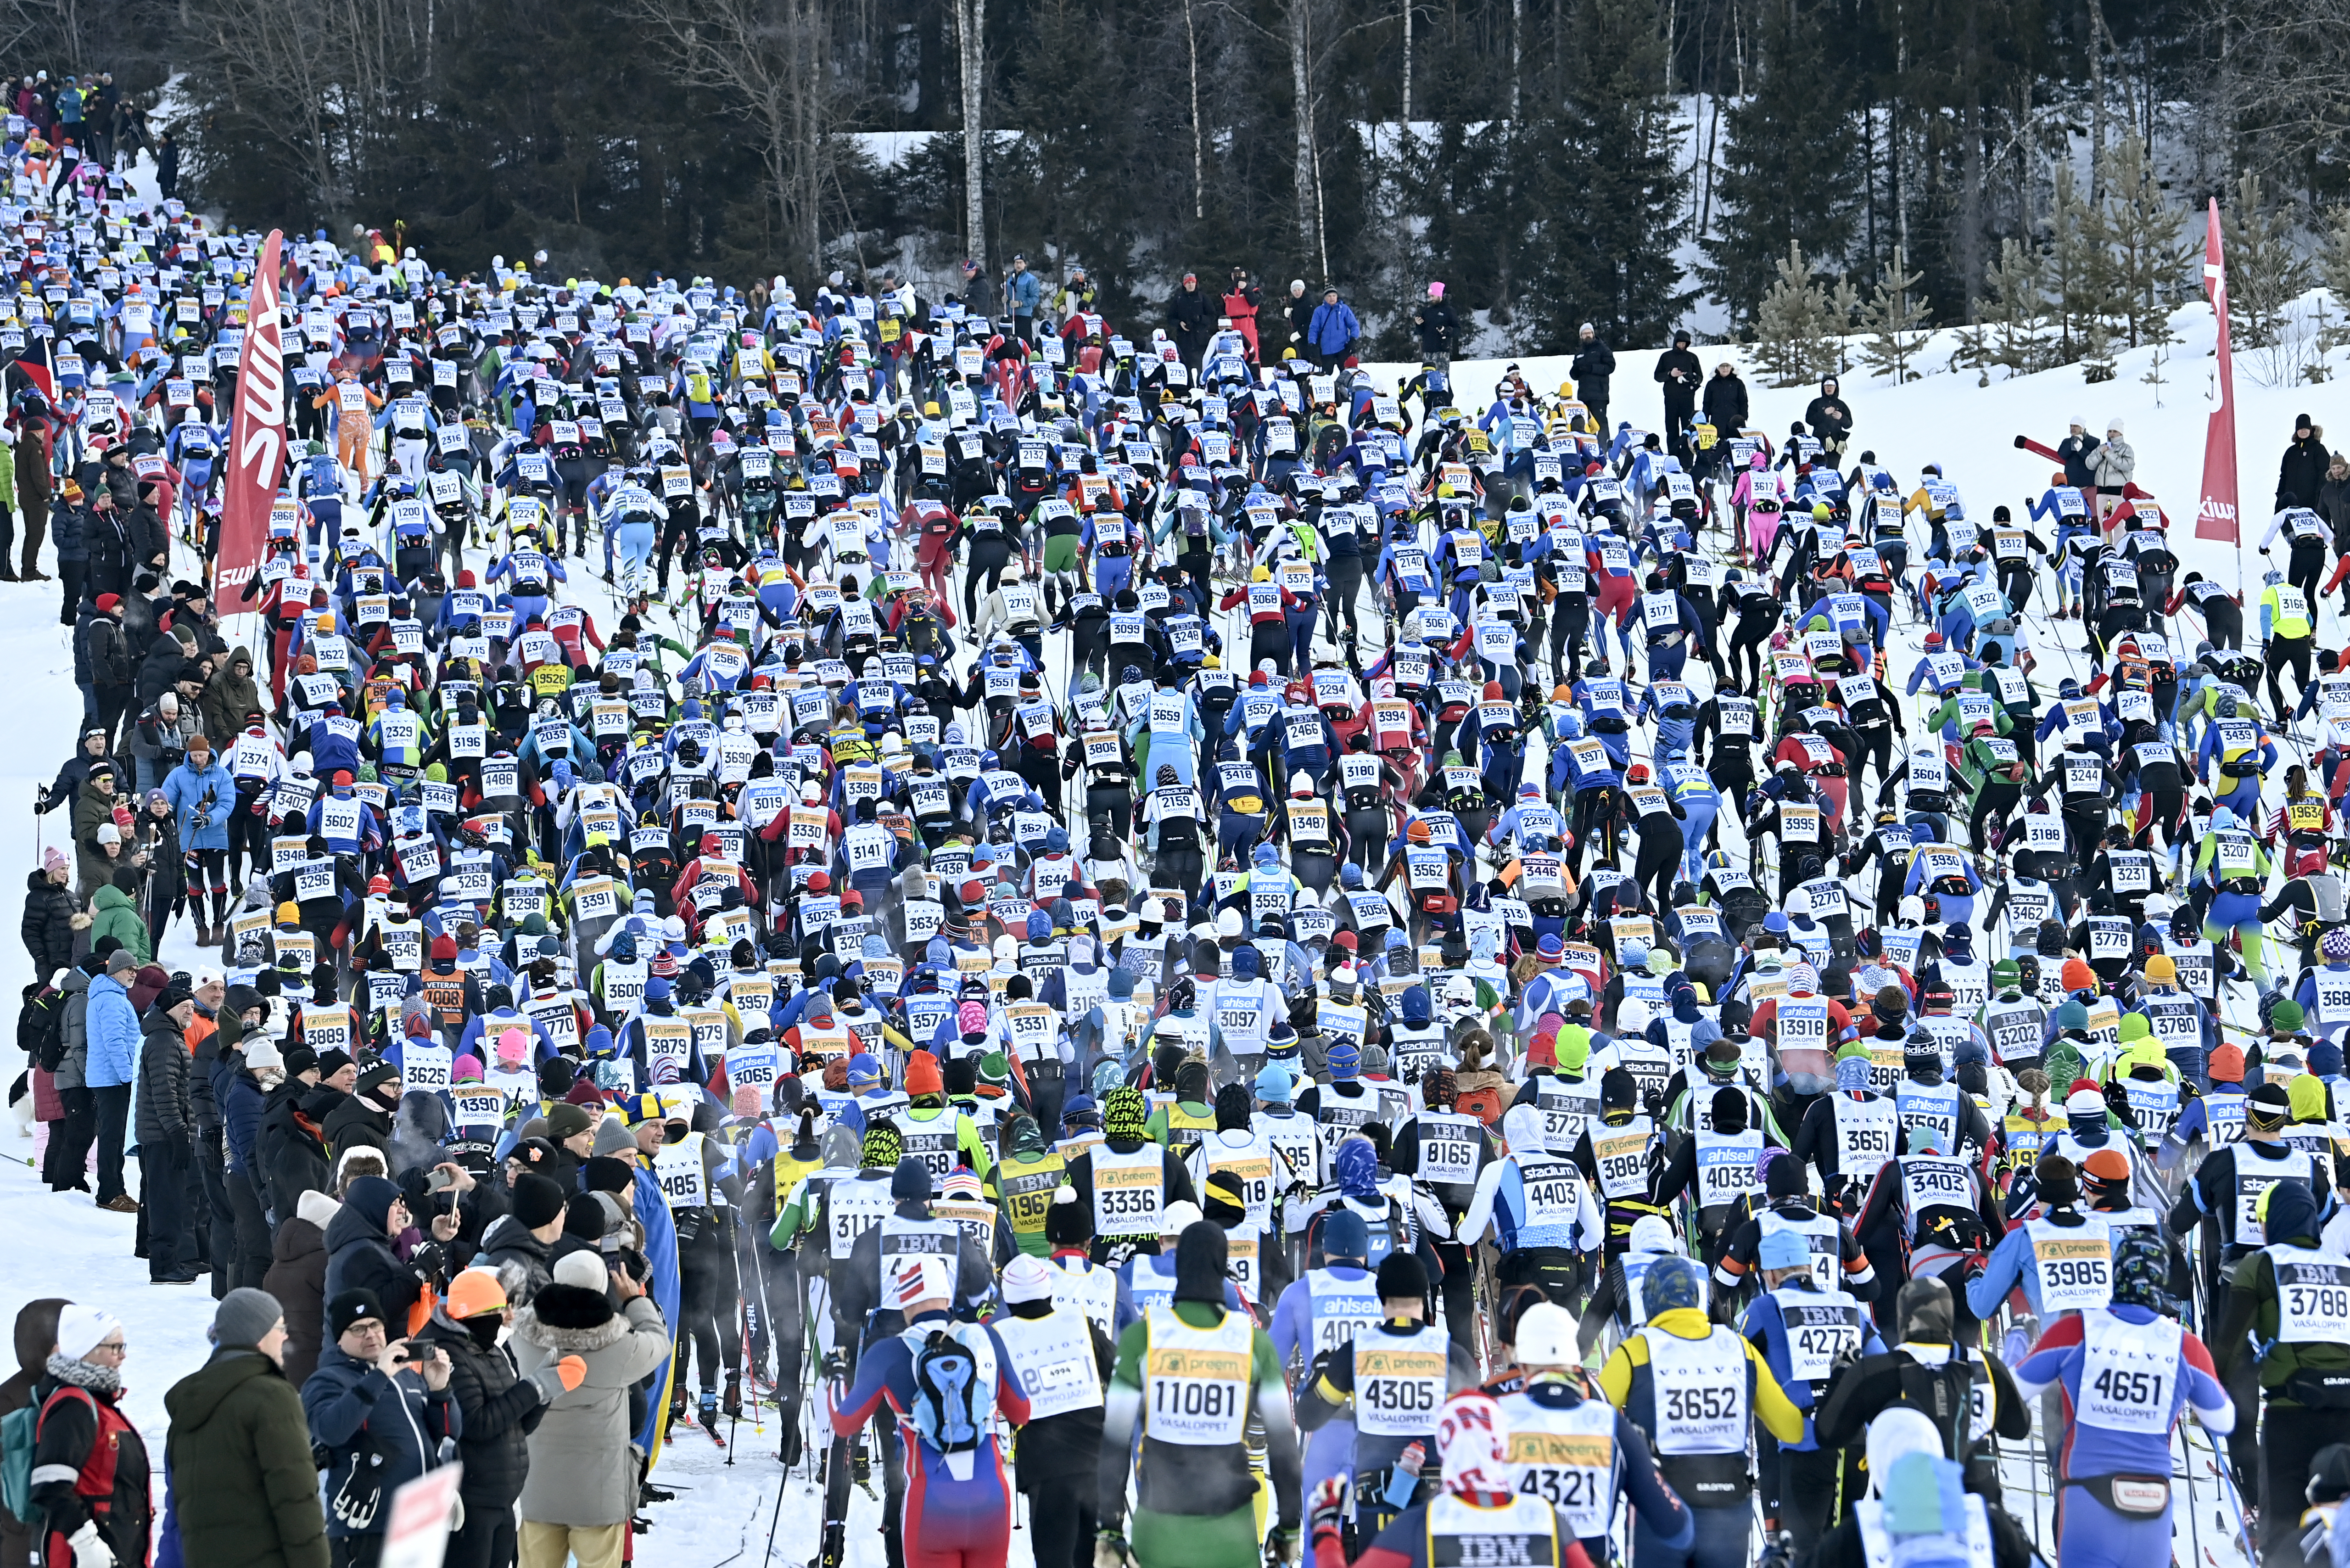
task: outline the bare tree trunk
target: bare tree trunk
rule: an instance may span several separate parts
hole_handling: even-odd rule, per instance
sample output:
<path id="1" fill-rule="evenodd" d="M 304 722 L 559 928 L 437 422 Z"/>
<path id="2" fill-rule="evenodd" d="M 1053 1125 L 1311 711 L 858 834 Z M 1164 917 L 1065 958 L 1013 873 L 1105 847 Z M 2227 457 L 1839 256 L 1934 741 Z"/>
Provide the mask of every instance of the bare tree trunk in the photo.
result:
<path id="1" fill-rule="evenodd" d="M 1513 123 L 1520 119 L 1522 111 L 1523 0 L 1512 0 L 1511 25 L 1511 76 L 1509 117 Z"/>
<path id="2" fill-rule="evenodd" d="M 966 170 L 965 189 L 965 224 L 967 254 L 986 268 L 983 183 L 985 145 L 983 92 L 984 56 L 984 0 L 956 0 Z"/>
<path id="3" fill-rule="evenodd" d="M 1905 254 L 1908 247 L 1908 213 L 1902 167 L 1903 153 L 1899 126 L 1908 52 L 1905 16 L 1899 3 L 1895 7 L 1897 32 L 1897 54 L 1896 73 L 1887 119 L 1888 183 L 1894 212 L 1897 244 Z"/>
<path id="4" fill-rule="evenodd" d="M 1204 219 L 1204 165 L 1203 131 L 1200 110 L 1198 51 L 1192 0 L 1185 0 L 1184 12 L 1190 67 L 1190 101 L 1194 168 L 1195 221 Z"/>
<path id="5" fill-rule="evenodd" d="M 1316 254 L 1317 205 L 1309 55 L 1308 10 L 1312 0 L 1289 0 L 1287 19 L 1295 123 L 1294 167 L 1293 171 L 1295 217 L 1301 254 Z"/>
<path id="6" fill-rule="evenodd" d="M 1965 99 L 1960 123 L 1966 141 L 1961 153 L 1960 230 L 1957 260 L 1966 292 L 1965 306 L 1971 317 L 1984 275 L 1982 210 L 1984 171 L 1982 119 L 1980 86 L 1976 78 L 1976 28 L 1974 14 L 1970 10 L 1966 29 L 1966 67 L 1961 77 Z"/>
<path id="7" fill-rule="evenodd" d="M 1402 9 L 1402 66 L 1400 119 L 1408 139 L 1411 119 L 1413 68 L 1414 21 L 1412 0 L 1405 0 Z M 1518 1 L 1513 0 L 1513 9 Z"/>
<path id="8" fill-rule="evenodd" d="M 2091 25 L 2088 54 L 2092 97 L 2092 160 L 2090 171 L 2089 200 L 2094 204 L 2103 200 L 2104 152 L 2107 139 L 2108 103 L 2105 67 L 2105 53 L 2107 36 L 2100 0 L 2087 0 Z"/>

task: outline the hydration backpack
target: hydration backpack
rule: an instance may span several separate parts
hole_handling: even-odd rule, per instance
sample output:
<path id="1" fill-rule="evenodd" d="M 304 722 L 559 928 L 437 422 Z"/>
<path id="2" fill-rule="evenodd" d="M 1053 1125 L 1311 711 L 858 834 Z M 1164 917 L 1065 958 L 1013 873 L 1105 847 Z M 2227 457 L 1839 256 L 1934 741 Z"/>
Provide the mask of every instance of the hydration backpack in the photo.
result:
<path id="1" fill-rule="evenodd" d="M 916 1353 L 913 1370 L 915 1387 L 910 1420 L 922 1441 L 939 1453 L 975 1450 L 984 1434 L 983 1401 L 990 1392 L 983 1390 L 980 1359 L 971 1347 L 944 1331 L 934 1331 Z"/>

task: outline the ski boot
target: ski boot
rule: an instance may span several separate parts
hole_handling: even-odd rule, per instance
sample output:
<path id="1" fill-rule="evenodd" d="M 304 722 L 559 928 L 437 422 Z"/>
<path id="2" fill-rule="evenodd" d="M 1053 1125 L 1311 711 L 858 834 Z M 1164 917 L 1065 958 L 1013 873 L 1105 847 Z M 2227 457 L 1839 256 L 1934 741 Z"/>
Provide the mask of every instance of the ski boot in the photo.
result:
<path id="1" fill-rule="evenodd" d="M 739 1373 L 730 1371 L 726 1376 L 721 1409 L 724 1415 L 731 1418 L 739 1418 L 743 1409 L 741 1377 Z"/>
<path id="2" fill-rule="evenodd" d="M 809 1568 L 841 1568 L 845 1561 L 845 1523 L 840 1521 L 828 1521 L 824 1525 L 819 1553 L 809 1561 Z"/>

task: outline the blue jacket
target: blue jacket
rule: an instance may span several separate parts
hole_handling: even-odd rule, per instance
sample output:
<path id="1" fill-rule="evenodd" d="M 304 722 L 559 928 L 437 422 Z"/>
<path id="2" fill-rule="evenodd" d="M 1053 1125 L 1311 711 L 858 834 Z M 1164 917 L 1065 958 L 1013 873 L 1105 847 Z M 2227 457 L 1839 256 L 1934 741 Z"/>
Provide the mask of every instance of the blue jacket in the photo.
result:
<path id="1" fill-rule="evenodd" d="M 1034 272 L 1024 271 L 1014 275 L 1006 281 L 1005 289 L 1014 314 L 1034 315 L 1041 299 L 1041 283 Z"/>
<path id="2" fill-rule="evenodd" d="M 92 1088 L 130 1085 L 134 1080 L 142 1042 L 140 1020 L 129 999 L 126 988 L 110 975 L 101 975 L 89 981 L 86 1017 L 87 1052 L 86 1084 Z"/>
<path id="3" fill-rule="evenodd" d="M 214 759 L 200 770 L 191 758 L 175 768 L 160 785 L 177 815 L 180 845 L 183 850 L 225 850 L 229 846 L 227 822 L 237 803 L 237 789 L 227 769 Z"/>
<path id="4" fill-rule="evenodd" d="M 1360 334 L 1359 323 L 1351 307 L 1342 300 L 1336 303 L 1326 302 L 1316 307 L 1311 318 L 1307 334 L 1309 343 L 1318 353 L 1335 356 L 1344 351 Z"/>
<path id="5" fill-rule="evenodd" d="M 381 1533 L 388 1521 L 391 1498 L 398 1489 L 434 1467 L 442 1439 L 457 1438 L 463 1426 L 459 1408 L 449 1390 L 429 1391 L 419 1372 L 389 1378 L 375 1366 L 355 1360 L 332 1341 L 324 1345 L 317 1368 L 301 1388 L 313 1442 L 330 1452 L 324 1487 L 328 1532 L 332 1539 Z"/>
<path id="6" fill-rule="evenodd" d="M 213 1079 L 213 1096 L 223 1119 L 227 1169 L 230 1174 L 260 1174 L 257 1146 L 266 1096 L 258 1080 L 247 1072 L 224 1063 Z"/>

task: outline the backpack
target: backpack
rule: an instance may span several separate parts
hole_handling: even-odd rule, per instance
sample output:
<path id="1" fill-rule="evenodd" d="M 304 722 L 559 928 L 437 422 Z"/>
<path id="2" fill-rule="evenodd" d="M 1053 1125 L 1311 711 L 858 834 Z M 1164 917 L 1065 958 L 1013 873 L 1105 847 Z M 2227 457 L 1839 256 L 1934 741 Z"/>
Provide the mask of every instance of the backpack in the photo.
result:
<path id="1" fill-rule="evenodd" d="M 1507 1106 L 1498 1086 L 1486 1085 L 1462 1092 L 1458 1096 L 1453 1107 L 1456 1113 L 1473 1116 L 1487 1128 L 1497 1127 Z"/>
<path id="2" fill-rule="evenodd" d="M 985 1430 L 982 1415 L 983 1390 L 980 1360 L 971 1346 L 943 1331 L 934 1331 L 916 1354 L 913 1370 L 915 1391 L 910 1418 L 923 1443 L 941 1454 L 976 1449 Z"/>
<path id="3" fill-rule="evenodd" d="M 94 1412 L 97 1401 L 85 1390 L 66 1385 L 54 1392 L 49 1401 L 28 1403 L 0 1418 L 0 1507 L 39 1536 L 44 1523 L 44 1511 L 31 1501 L 33 1460 L 37 1443 L 40 1422 L 49 1404 L 62 1397 L 77 1397 L 90 1404 Z"/>

